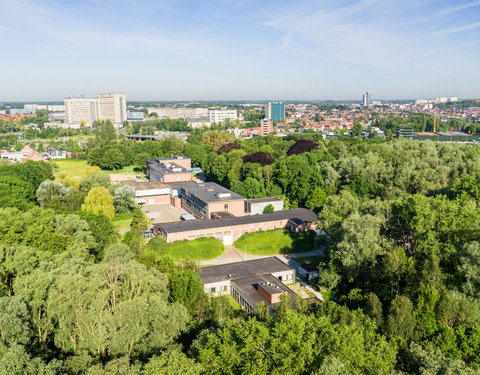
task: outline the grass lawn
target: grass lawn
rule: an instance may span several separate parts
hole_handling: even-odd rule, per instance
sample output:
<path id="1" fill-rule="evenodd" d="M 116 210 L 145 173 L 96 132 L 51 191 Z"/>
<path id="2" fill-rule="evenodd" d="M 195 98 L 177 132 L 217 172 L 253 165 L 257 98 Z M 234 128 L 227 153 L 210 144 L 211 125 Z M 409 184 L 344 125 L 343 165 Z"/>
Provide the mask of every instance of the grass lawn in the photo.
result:
<path id="1" fill-rule="evenodd" d="M 58 165 L 60 171 L 69 171 L 74 173 L 74 175 L 81 175 L 84 168 L 88 166 L 88 161 L 84 159 L 54 159 L 54 163 Z M 133 174 L 137 175 L 138 174 L 143 175 L 143 172 L 134 172 L 134 165 L 130 165 L 118 170 L 102 170 L 103 173 L 110 174 Z"/>
<path id="2" fill-rule="evenodd" d="M 278 229 L 276 230 L 255 232 L 246 234 L 240 237 L 234 244 L 235 247 L 241 251 L 245 251 L 245 245 L 248 254 L 257 255 L 273 255 L 308 252 L 313 250 L 315 235 L 315 231 L 301 232 L 297 233 L 286 229 Z"/>
<path id="3" fill-rule="evenodd" d="M 203 238 L 192 240 L 177 241 L 172 243 L 168 243 L 162 238 L 157 237 L 150 240 L 146 246 L 146 250 L 151 250 L 160 255 L 169 255 L 176 261 L 183 259 L 190 259 L 196 261 L 211 259 L 217 257 L 223 253 L 224 249 L 224 245 L 219 241 L 214 238 Z"/>
<path id="4" fill-rule="evenodd" d="M 68 171 L 72 172 L 76 175 L 80 175 L 83 170 L 87 165 L 88 167 L 87 160 L 81 159 L 54 159 L 53 162 L 59 167 L 59 171 Z"/>
<path id="5" fill-rule="evenodd" d="M 112 221 L 113 226 L 118 230 L 116 231 L 126 231 L 130 230 L 130 226 L 132 218 L 133 217 L 129 214 L 122 214 L 124 215 L 119 215 L 115 217 Z"/>

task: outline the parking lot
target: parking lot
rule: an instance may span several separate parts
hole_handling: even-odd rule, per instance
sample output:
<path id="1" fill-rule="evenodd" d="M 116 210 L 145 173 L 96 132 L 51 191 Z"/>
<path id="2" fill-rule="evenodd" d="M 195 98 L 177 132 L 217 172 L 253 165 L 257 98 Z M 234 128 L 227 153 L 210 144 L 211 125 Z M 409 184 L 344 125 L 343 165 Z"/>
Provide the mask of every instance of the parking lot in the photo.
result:
<path id="1" fill-rule="evenodd" d="M 180 216 L 184 214 L 188 214 L 189 213 L 182 208 L 176 208 L 168 204 L 161 204 L 157 205 L 146 205 L 142 207 L 142 209 L 150 220 L 154 223 L 164 223 L 169 222 L 180 221 Z"/>

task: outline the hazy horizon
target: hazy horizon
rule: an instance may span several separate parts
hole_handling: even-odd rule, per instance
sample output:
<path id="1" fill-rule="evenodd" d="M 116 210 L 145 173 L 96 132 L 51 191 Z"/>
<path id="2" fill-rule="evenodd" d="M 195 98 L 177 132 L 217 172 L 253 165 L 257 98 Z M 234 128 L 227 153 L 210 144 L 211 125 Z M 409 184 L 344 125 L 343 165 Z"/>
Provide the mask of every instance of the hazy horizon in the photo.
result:
<path id="1" fill-rule="evenodd" d="M 0 102 L 61 101 L 66 97 L 83 95 L 90 97 L 97 93 L 110 91 L 125 92 L 129 101 L 204 101 L 313 100 L 358 101 L 365 91 L 372 92 L 372 99 L 399 100 L 441 97 L 478 98 L 480 82 L 478 67 L 480 60 L 480 1 L 408 0 L 312 1 L 306 0 L 293 3 L 284 0 L 256 2 L 252 0 L 176 1 L 107 1 L 82 0 L 71 2 L 56 0 L 0 0 L 0 41 L 4 49 L 0 78 Z"/>

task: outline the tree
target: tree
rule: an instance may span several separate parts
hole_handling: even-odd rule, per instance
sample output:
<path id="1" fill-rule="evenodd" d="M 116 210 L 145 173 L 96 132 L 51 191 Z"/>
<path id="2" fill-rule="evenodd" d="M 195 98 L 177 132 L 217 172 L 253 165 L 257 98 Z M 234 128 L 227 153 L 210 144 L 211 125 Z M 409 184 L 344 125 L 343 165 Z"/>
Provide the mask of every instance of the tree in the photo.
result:
<path id="1" fill-rule="evenodd" d="M 327 196 L 327 195 L 323 189 L 319 187 L 317 187 L 313 192 L 308 200 L 307 199 L 306 206 L 307 208 L 313 211 L 318 212 L 321 210 L 326 200 Z"/>
<path id="2" fill-rule="evenodd" d="M 351 281 L 355 280 L 360 275 L 364 276 L 371 266 L 376 264 L 377 256 L 382 253 L 380 231 L 381 220 L 371 215 L 365 215 L 353 214 L 346 219 L 342 225 L 342 229 L 343 233 L 340 241 L 331 256 L 332 261 L 339 265 L 346 277 Z"/>
<path id="3" fill-rule="evenodd" d="M 275 160 L 272 155 L 266 152 L 258 151 L 258 152 L 251 154 L 245 155 L 243 158 L 243 162 L 246 163 L 257 163 L 263 166 L 269 165 L 274 163 L 276 161 Z"/>
<path id="4" fill-rule="evenodd" d="M 458 268 L 460 272 L 464 275 L 465 279 L 463 286 L 464 291 L 470 295 L 478 297 L 480 294 L 480 243 L 476 241 L 467 244 L 461 249 Z"/>
<path id="5" fill-rule="evenodd" d="M 121 169 L 125 163 L 125 160 L 123 155 L 118 148 L 111 148 L 104 152 L 101 164 L 100 166 L 104 169 L 111 170 L 117 169 Z"/>
<path id="6" fill-rule="evenodd" d="M 145 375 L 168 375 L 173 374 L 196 375 L 201 373 L 201 366 L 195 363 L 195 361 L 188 357 L 181 351 L 181 347 L 177 345 L 173 346 L 170 346 L 159 355 L 153 356 L 145 366 L 143 373 Z"/>
<path id="7" fill-rule="evenodd" d="M 71 188 L 66 187 L 59 181 L 44 180 L 40 185 L 36 192 L 37 201 L 38 201 L 40 205 L 44 206 L 48 204 L 51 200 L 57 197 L 63 198 L 71 192 Z"/>
<path id="8" fill-rule="evenodd" d="M 314 140 L 307 138 L 303 138 L 301 139 L 296 140 L 295 144 L 293 144 L 287 152 L 288 157 L 289 156 L 294 155 L 298 155 L 304 153 L 309 152 L 317 148 L 318 146 Z"/>
<path id="9" fill-rule="evenodd" d="M 33 335 L 33 333 L 30 326 L 28 308 L 25 302 L 20 297 L 15 296 L 11 297 L 0 297 L 0 342 L 9 346 L 15 343 L 24 345 L 29 343 Z"/>
<path id="10" fill-rule="evenodd" d="M 193 311 L 200 298 L 202 298 L 204 294 L 203 291 L 203 286 L 202 282 L 198 279 L 198 274 L 192 270 L 186 269 L 180 273 L 177 277 L 175 277 L 171 283 L 171 299 L 173 302 L 177 302 L 181 303 L 188 308 L 189 311 Z"/>
<path id="11" fill-rule="evenodd" d="M 363 126 L 359 123 L 361 122 L 355 121 L 352 130 L 352 134 L 357 137 L 360 137 L 363 133 Z"/>
<path id="12" fill-rule="evenodd" d="M 118 213 L 123 213 L 128 212 L 134 209 L 137 205 L 135 201 L 135 192 L 134 188 L 130 186 L 123 185 L 116 188 L 114 193 L 113 200 L 115 208 Z"/>
<path id="13" fill-rule="evenodd" d="M 406 341 L 408 341 L 412 338 L 416 324 L 416 319 L 412 303 L 408 297 L 399 295 L 392 302 L 386 322 L 386 330 L 390 335 L 397 336 Z"/>
<path id="14" fill-rule="evenodd" d="M 103 187 L 98 187 L 90 190 L 85 199 L 85 202 L 82 206 L 82 210 L 96 214 L 102 214 L 109 218 L 109 219 L 113 219 L 115 210 L 113 205 L 113 201 L 112 197 L 107 189 Z"/>
<path id="15" fill-rule="evenodd" d="M 265 207 L 263 211 L 263 214 L 272 213 L 276 210 L 274 209 L 273 205 L 269 204 L 266 206 Z"/>

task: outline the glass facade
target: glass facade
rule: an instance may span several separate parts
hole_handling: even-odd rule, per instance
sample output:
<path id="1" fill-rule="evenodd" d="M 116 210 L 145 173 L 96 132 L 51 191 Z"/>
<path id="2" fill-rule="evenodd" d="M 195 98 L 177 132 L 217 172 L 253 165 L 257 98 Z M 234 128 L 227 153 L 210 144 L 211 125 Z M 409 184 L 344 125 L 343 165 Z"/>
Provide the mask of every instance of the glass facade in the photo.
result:
<path id="1" fill-rule="evenodd" d="M 284 103 L 280 102 L 271 102 L 273 103 L 268 103 L 267 114 L 267 118 L 274 120 L 275 122 L 279 122 L 285 118 L 285 107 Z"/>

